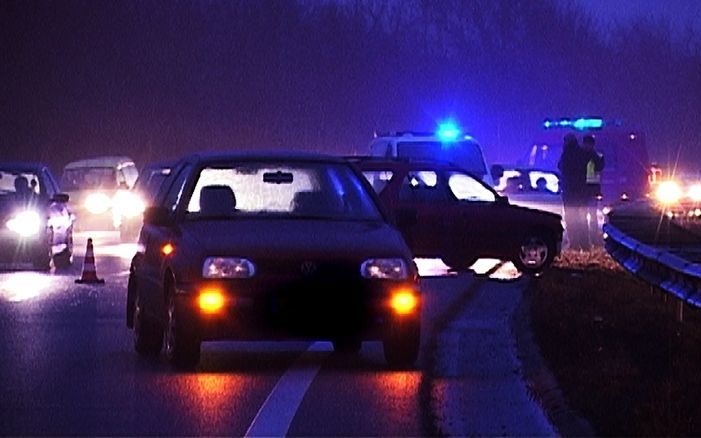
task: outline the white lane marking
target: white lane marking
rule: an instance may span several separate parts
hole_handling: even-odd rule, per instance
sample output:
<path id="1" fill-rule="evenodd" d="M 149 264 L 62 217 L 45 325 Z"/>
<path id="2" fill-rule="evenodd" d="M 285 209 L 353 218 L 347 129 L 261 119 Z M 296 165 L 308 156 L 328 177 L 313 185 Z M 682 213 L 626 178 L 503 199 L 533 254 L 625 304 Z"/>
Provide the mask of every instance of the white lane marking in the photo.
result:
<path id="1" fill-rule="evenodd" d="M 279 380 L 259 410 L 244 436 L 249 437 L 274 436 L 278 437 L 286 435 L 299 406 L 308 389 L 322 365 L 324 360 L 332 350 L 331 344 L 327 342 L 315 342 L 298 358 Z"/>

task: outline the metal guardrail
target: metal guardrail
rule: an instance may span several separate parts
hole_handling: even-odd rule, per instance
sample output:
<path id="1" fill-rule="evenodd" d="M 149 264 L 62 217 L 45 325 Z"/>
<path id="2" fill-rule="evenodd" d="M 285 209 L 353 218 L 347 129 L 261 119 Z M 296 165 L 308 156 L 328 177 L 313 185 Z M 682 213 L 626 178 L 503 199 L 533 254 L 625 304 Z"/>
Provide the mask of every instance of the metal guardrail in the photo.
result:
<path id="1" fill-rule="evenodd" d="M 697 307 L 701 307 L 701 264 L 695 263 L 671 253 L 669 248 L 651 246 L 643 243 L 626 234 L 611 224 L 604 224 L 603 229 L 606 250 L 614 259 L 626 269 L 646 282 L 659 288 L 675 296 L 684 302 Z"/>

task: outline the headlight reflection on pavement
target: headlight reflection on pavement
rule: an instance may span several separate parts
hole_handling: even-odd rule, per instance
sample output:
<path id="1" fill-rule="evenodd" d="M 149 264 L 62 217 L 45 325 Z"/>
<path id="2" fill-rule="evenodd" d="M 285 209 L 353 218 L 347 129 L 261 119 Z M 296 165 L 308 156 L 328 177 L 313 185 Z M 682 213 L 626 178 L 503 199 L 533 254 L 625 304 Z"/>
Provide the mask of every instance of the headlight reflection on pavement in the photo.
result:
<path id="1" fill-rule="evenodd" d="M 39 296 L 48 291 L 52 284 L 52 277 L 48 275 L 34 272 L 17 272 L 4 276 L 0 277 L 0 296 L 5 299 L 12 302 L 19 302 L 28 300 Z"/>
<path id="2" fill-rule="evenodd" d="M 470 268 L 476 275 L 488 275 L 490 279 L 505 280 L 515 280 L 523 276 L 512 263 L 499 260 L 500 259 L 483 258 L 476 261 Z M 414 261 L 416 263 L 420 277 L 435 276 L 446 276 L 457 275 L 457 273 L 444 264 L 441 259 L 415 258 Z"/>

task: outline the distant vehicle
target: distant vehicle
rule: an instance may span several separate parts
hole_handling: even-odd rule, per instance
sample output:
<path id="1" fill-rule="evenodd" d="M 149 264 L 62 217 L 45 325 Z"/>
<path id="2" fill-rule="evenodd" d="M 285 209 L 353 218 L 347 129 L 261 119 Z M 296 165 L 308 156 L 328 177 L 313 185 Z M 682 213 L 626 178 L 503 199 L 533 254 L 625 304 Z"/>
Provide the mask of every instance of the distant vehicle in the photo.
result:
<path id="1" fill-rule="evenodd" d="M 605 166 L 601 175 L 602 199 L 602 207 L 609 207 L 623 201 L 644 198 L 650 189 L 648 179 L 651 168 L 646 147 L 644 134 L 637 130 L 625 127 L 620 122 L 607 122 L 600 118 L 581 118 L 577 119 L 545 120 L 542 130 L 536 136 L 524 157 L 518 164 L 523 167 L 535 168 L 554 171 L 558 170 L 558 162 L 562 152 L 563 137 L 570 132 L 576 135 L 580 144 L 583 136 L 589 134 L 595 137 L 597 150 L 604 154 Z"/>
<path id="2" fill-rule="evenodd" d="M 5 162 L 0 164 L 0 258 L 0 268 L 28 268 L 47 271 L 51 269 L 52 262 L 57 269 L 68 268 L 72 263 L 73 239 L 72 230 L 73 218 L 66 206 L 69 196 L 59 191 L 59 187 L 47 166 L 39 163 Z"/>
<path id="3" fill-rule="evenodd" d="M 419 132 L 407 131 L 377 134 L 370 144 L 370 155 L 378 157 L 439 160 L 453 163 L 476 176 L 489 185 L 493 185 L 493 181 L 486 162 L 481 146 L 473 137 L 464 134 L 458 126 L 451 122 L 441 123 L 435 132 Z"/>
<path id="4" fill-rule="evenodd" d="M 65 166 L 61 181 L 61 187 L 71 196 L 71 206 L 76 216 L 76 227 L 82 230 L 118 230 L 120 213 L 113 207 L 118 206 L 130 205 L 131 200 L 128 192 L 134 185 L 138 176 L 138 171 L 133 161 L 129 157 L 113 156 L 106 156 L 72 162 Z"/>
<path id="5" fill-rule="evenodd" d="M 547 268 L 560 251 L 563 229 L 559 215 L 512 205 L 487 184 L 459 167 L 447 163 L 423 160 L 379 159 L 372 157 L 350 157 L 379 195 L 386 208 L 394 214 L 398 225 L 415 256 L 422 257 L 440 257 L 449 266 L 457 270 L 467 269 L 480 257 L 493 257 L 512 261 L 523 272 L 531 274 L 540 272 Z"/>
<path id="6" fill-rule="evenodd" d="M 229 339 L 257 340 L 300 339 L 332 341 L 335 350 L 358 352 L 363 340 L 382 340 L 386 361 L 393 366 L 408 366 L 416 360 L 419 348 L 421 302 L 417 271 L 405 241 L 383 214 L 376 196 L 358 172 L 345 160 L 325 156 L 275 153 L 188 156 L 175 166 L 152 207 L 146 208 L 139 249 L 131 264 L 127 295 L 127 326 L 133 328 L 135 348 L 140 354 L 158 354 L 164 342 L 167 357 L 174 365 L 191 366 L 199 361 L 201 341 Z"/>
<path id="7" fill-rule="evenodd" d="M 508 197 L 510 203 L 538 210 L 548 211 L 556 214 L 563 215 L 563 205 L 559 182 L 560 178 L 557 172 L 545 170 L 517 167 L 507 167 L 500 165 L 492 165 L 492 176 L 496 184 L 494 188 L 499 194 Z"/>
<path id="8" fill-rule="evenodd" d="M 141 170 L 135 184 L 127 196 L 123 194 L 116 198 L 115 209 L 118 219 L 118 227 L 120 231 L 120 237 L 123 242 L 136 242 L 139 232 L 141 228 L 144 209 L 152 204 L 162 184 L 170 174 L 173 164 L 169 162 L 149 163 Z"/>

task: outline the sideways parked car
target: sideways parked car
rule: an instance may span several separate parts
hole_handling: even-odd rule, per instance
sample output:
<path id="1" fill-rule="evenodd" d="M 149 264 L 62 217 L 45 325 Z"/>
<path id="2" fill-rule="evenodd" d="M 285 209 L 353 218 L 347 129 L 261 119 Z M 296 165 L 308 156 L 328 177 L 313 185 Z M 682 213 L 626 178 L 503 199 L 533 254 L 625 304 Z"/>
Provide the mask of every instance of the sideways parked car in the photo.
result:
<path id="1" fill-rule="evenodd" d="M 523 273 L 537 273 L 549 266 L 560 250 L 563 230 L 560 215 L 513 205 L 479 178 L 452 164 L 425 160 L 390 160 L 371 157 L 350 157 L 373 187 L 388 210 L 394 214 L 397 223 L 415 256 L 422 257 L 440 257 L 447 265 L 457 270 L 469 268 L 479 257 L 493 257 L 512 261 Z"/>
<path id="2" fill-rule="evenodd" d="M 115 209 L 120 235 L 120 239 L 124 242 L 136 242 L 143 223 L 143 213 L 146 206 L 151 206 L 161 186 L 168 176 L 170 175 L 173 163 L 158 162 L 148 164 L 141 170 L 133 188 L 128 192 L 124 192 L 116 198 Z"/>
<path id="3" fill-rule="evenodd" d="M 133 161 L 129 157 L 111 156 L 107 156 L 71 162 L 65 166 L 61 181 L 61 186 L 71 197 L 71 207 L 76 216 L 76 227 L 82 230 L 99 230 L 110 231 L 119 229 L 119 220 L 120 214 L 118 208 L 125 205 L 130 206 L 128 192 L 134 185 L 138 176 L 138 171 Z"/>
<path id="4" fill-rule="evenodd" d="M 419 349 L 421 300 L 417 271 L 405 241 L 381 210 L 379 201 L 359 172 L 343 159 L 323 156 L 276 153 L 192 155 L 177 163 L 152 207 L 146 208 L 138 252 L 132 261 L 127 292 L 126 326 L 133 328 L 135 350 L 141 354 L 158 354 L 164 344 L 167 357 L 174 365 L 191 366 L 199 361 L 202 341 L 229 339 L 254 340 L 304 339 L 332 341 L 336 350 L 358 352 L 363 340 L 382 340 L 386 361 L 393 366 L 407 366 L 416 361 Z"/>
<path id="5" fill-rule="evenodd" d="M 67 268 L 72 264 L 73 242 L 72 228 L 73 218 L 66 206 L 69 196 L 60 192 L 57 184 L 48 167 L 39 163 L 7 162 L 0 164 L 0 268 L 28 268 L 49 271 L 52 263 L 59 269 Z"/>

